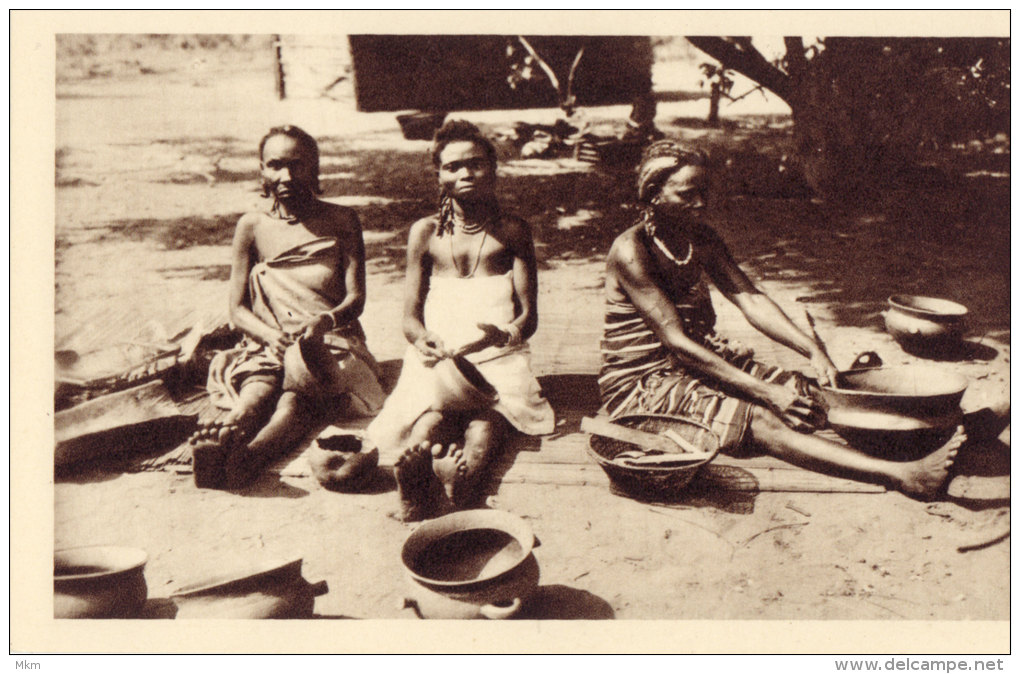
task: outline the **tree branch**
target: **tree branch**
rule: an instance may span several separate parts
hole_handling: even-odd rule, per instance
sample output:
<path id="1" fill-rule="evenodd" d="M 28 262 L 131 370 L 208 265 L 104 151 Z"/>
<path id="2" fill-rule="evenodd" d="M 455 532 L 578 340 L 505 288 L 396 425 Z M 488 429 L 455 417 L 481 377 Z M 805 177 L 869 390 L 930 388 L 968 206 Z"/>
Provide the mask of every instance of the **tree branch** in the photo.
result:
<path id="1" fill-rule="evenodd" d="M 788 76 L 768 62 L 751 44 L 750 38 L 738 37 L 687 36 L 688 41 L 699 49 L 717 60 L 726 68 L 731 69 L 744 75 L 772 91 L 792 106 L 796 100 L 797 93 Z"/>
<path id="2" fill-rule="evenodd" d="M 784 41 L 786 52 L 784 60 L 787 66 L 787 70 L 791 78 L 795 80 L 801 76 L 806 69 L 807 65 L 807 61 L 802 38 L 798 36 L 785 36 Z"/>

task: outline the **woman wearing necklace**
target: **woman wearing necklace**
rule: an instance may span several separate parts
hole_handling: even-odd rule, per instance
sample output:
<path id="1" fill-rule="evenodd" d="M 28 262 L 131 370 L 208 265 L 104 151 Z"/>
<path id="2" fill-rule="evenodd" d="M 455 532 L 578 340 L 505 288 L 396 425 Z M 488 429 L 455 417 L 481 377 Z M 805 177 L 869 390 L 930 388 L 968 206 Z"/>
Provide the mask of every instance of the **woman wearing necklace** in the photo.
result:
<path id="1" fill-rule="evenodd" d="M 353 210 L 319 200 L 319 155 L 316 140 L 302 129 L 289 125 L 270 129 L 259 145 L 262 196 L 272 202 L 266 210 L 249 212 L 239 219 L 233 240 L 229 300 L 230 320 L 244 335 L 237 347 L 218 353 L 210 364 L 207 387 L 216 406 L 228 410 L 224 418 L 203 423 L 191 439 L 196 484 L 205 487 L 239 488 L 254 480 L 267 462 L 297 447 L 314 424 L 341 416 L 368 416 L 378 411 L 385 396 L 377 377 L 377 365 L 367 349 L 359 319 L 365 303 L 365 254 L 360 223 Z M 341 375 L 324 385 L 291 391 L 284 376 L 284 352 L 298 340 L 325 358 L 334 358 Z"/>
<path id="2" fill-rule="evenodd" d="M 638 200 L 644 206 L 640 221 L 617 237 L 607 257 L 606 304 L 599 385 L 605 414 L 614 417 L 626 414 L 657 413 L 691 417 L 709 425 L 720 439 L 722 451 L 735 451 L 746 445 L 808 468 L 888 485 L 916 498 L 931 498 L 941 486 L 964 438 L 961 427 L 944 446 L 916 462 L 894 462 L 877 459 L 810 434 L 825 423 L 825 410 L 810 393 L 816 383 L 797 372 L 788 372 L 753 361 L 751 352 L 729 344 L 714 333 L 715 313 L 704 280 L 709 280 L 763 334 L 808 358 L 820 383 L 832 383 L 837 369 L 817 343 L 801 331 L 772 300 L 758 289 L 739 268 L 721 238 L 701 220 L 708 197 L 707 155 L 669 140 L 654 143 L 647 148 L 638 174 Z"/>
<path id="3" fill-rule="evenodd" d="M 523 220 L 502 214 L 495 197 L 496 157 L 493 146 L 472 123 L 457 120 L 446 123 L 436 134 L 432 154 L 440 189 L 440 211 L 411 225 L 408 244 L 403 331 L 409 343 L 399 381 L 378 417 L 366 431 L 367 440 L 385 452 L 404 449 L 395 466 L 403 520 L 417 520 L 472 505 L 481 497 L 478 489 L 487 462 L 512 427 L 527 434 L 545 434 L 554 431 L 554 414 L 531 371 L 527 339 L 537 330 L 537 267 L 530 228 Z M 476 412 L 433 411 L 433 367 L 441 360 L 455 354 L 465 355 L 495 388 L 500 398 L 495 408 Z"/>

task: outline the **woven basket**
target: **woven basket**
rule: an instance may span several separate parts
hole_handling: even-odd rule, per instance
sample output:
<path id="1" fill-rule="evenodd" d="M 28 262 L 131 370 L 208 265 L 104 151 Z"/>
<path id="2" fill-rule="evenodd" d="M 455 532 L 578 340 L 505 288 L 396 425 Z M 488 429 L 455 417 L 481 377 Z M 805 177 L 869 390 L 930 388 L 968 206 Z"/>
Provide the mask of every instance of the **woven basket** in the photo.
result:
<path id="1" fill-rule="evenodd" d="M 675 416 L 650 415 L 625 415 L 612 420 L 615 424 L 654 433 L 670 429 L 693 444 L 711 453 L 711 457 L 700 462 L 679 466 L 628 466 L 613 462 L 614 457 L 623 452 L 639 449 L 636 445 L 596 435 L 590 436 L 587 451 L 606 473 L 610 480 L 612 491 L 625 495 L 649 498 L 664 498 L 676 497 L 693 479 L 702 466 L 714 459 L 718 452 L 720 443 L 718 436 L 705 425 L 689 419 Z"/>

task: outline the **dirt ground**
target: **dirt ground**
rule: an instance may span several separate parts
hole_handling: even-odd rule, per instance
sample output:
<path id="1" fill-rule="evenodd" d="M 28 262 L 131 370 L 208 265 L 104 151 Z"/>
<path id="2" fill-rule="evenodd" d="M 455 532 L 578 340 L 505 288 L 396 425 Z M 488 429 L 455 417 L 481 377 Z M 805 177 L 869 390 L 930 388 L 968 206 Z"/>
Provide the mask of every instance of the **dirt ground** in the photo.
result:
<path id="1" fill-rule="evenodd" d="M 268 55 L 193 51 L 182 57 L 107 56 L 106 69 L 74 68 L 58 83 L 56 181 L 56 347 L 88 350 L 102 333 L 130 336 L 155 321 L 173 333 L 201 315 L 223 314 L 232 227 L 241 213 L 258 206 L 256 144 L 268 127 L 288 120 L 321 139 L 324 197 L 356 208 L 366 229 L 369 302 L 363 321 L 371 348 L 380 360 L 399 358 L 405 346 L 399 328 L 404 236 L 410 222 L 433 209 L 434 189 L 424 141 L 404 141 L 392 113 L 355 113 L 350 100 L 274 100 Z M 531 619 L 1008 620 L 1010 540 L 964 553 L 957 549 L 1009 527 L 1009 429 L 963 450 L 989 461 L 963 460 L 960 472 L 991 490 L 924 504 L 896 494 L 760 493 L 726 504 L 655 507 L 617 496 L 594 486 L 502 484 L 491 504 L 529 519 L 542 543 L 535 552 L 542 574 L 540 593 L 524 613 Z M 861 351 L 876 349 L 889 364 L 916 363 L 884 333 L 879 315 L 888 296 L 897 292 L 950 297 L 970 308 L 967 357 L 937 365 L 969 377 L 963 410 L 1008 406 L 1010 362 L 1009 144 L 1002 140 L 956 149 L 951 181 L 905 181 L 850 204 L 822 204 L 794 191 L 779 173 L 737 190 L 734 175 L 716 200 L 716 224 L 741 264 L 798 322 L 809 307 L 838 366 L 845 367 Z M 197 490 L 188 474 L 97 471 L 59 479 L 54 488 L 56 548 L 107 542 L 147 549 L 150 597 L 160 598 L 205 572 L 264 558 L 301 556 L 306 579 L 328 581 L 330 591 L 315 603 L 318 616 L 414 619 L 399 603 L 404 591 L 398 550 L 412 527 L 390 519 L 395 492 L 344 496 L 324 490 L 311 477 L 264 481 L 241 493 Z M 609 243 L 634 215 L 625 205 L 632 178 L 569 160 L 521 160 L 502 144 L 501 193 L 506 209 L 527 218 L 536 232 L 540 268 L 540 329 L 533 342 L 534 366 L 540 375 L 596 372 L 604 258 Z M 750 96 L 743 107 L 723 108 L 729 124 L 717 131 L 689 121 L 707 113 L 707 100 L 660 104 L 657 123 L 666 134 L 700 140 L 741 162 L 753 147 L 779 156 L 789 137 L 789 123 L 766 123 Z M 496 136 L 518 121 L 552 121 L 554 110 L 464 113 Z M 606 129 L 621 127 L 627 107 L 584 111 Z M 720 324 L 770 353 L 728 309 L 720 311 Z M 103 323 L 127 307 L 134 325 Z M 587 351 L 563 337 L 567 331 L 590 337 Z"/>

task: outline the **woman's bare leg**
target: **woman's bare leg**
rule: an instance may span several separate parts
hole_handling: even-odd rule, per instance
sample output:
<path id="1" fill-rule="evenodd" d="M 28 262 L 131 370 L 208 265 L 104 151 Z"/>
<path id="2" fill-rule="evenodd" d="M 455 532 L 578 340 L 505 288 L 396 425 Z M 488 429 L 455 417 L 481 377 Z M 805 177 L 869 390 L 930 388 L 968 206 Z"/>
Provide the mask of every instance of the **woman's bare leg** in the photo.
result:
<path id="1" fill-rule="evenodd" d="M 313 408 L 303 399 L 294 392 L 287 391 L 282 394 L 270 419 L 248 444 L 241 444 L 233 449 L 227 459 L 225 470 L 228 487 L 238 487 L 246 485 L 257 477 L 259 471 L 269 462 L 298 445 L 308 434 L 310 425 L 315 419 Z"/>
<path id="2" fill-rule="evenodd" d="M 200 423 L 199 427 L 189 440 L 193 444 L 204 443 L 229 444 L 237 434 L 241 436 L 252 433 L 269 415 L 277 390 L 273 383 L 257 380 L 243 385 L 239 393 L 239 398 L 234 408 L 221 418 Z"/>
<path id="3" fill-rule="evenodd" d="M 786 461 L 817 471 L 888 485 L 912 497 L 924 499 L 933 497 L 944 483 L 959 447 L 966 439 L 962 426 L 958 427 L 952 437 L 943 445 L 924 458 L 909 462 L 896 462 L 879 459 L 810 434 L 799 433 L 785 425 L 777 416 L 761 407 L 755 407 L 752 413 L 750 429 L 753 443 L 766 452 Z"/>
<path id="4" fill-rule="evenodd" d="M 270 415 L 278 387 L 269 382 L 256 380 L 243 385 L 239 394 L 239 399 L 234 408 L 222 418 L 202 423 L 189 440 L 191 447 L 193 471 L 196 485 L 203 488 L 221 488 L 226 481 L 225 464 L 233 449 L 250 437 L 262 422 Z"/>
<path id="5" fill-rule="evenodd" d="M 501 415 L 492 411 L 487 411 L 470 420 L 465 431 L 463 455 L 466 469 L 459 475 L 453 497 L 457 507 L 467 506 L 480 497 L 478 490 L 486 474 L 486 468 L 506 437 L 508 430 L 507 423 Z"/>

